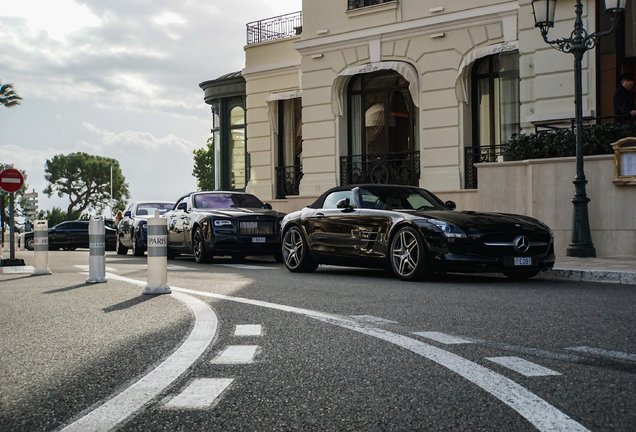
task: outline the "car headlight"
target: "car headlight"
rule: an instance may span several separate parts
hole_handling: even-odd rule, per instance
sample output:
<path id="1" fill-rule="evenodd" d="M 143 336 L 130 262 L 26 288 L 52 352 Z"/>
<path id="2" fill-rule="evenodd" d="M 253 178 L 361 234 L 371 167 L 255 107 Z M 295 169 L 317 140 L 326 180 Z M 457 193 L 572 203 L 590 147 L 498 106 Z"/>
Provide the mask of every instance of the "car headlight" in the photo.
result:
<path id="1" fill-rule="evenodd" d="M 443 232 L 446 237 L 453 238 L 467 238 L 467 236 L 461 229 L 454 225 L 448 222 L 443 221 L 434 219 L 428 219 L 428 223 L 429 222 L 433 224 Z"/>
<path id="2" fill-rule="evenodd" d="M 231 220 L 224 219 L 214 220 L 214 226 L 220 227 L 223 226 L 232 226 L 232 224 L 233 224 Z"/>

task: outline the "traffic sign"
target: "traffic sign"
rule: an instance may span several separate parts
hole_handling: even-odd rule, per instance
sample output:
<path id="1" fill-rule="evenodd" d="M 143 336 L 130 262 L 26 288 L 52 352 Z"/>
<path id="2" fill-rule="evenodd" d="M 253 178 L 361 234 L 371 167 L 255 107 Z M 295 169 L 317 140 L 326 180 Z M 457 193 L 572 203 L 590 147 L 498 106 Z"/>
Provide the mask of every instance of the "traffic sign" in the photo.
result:
<path id="1" fill-rule="evenodd" d="M 13 193 L 18 191 L 22 187 L 24 183 L 24 179 L 21 173 L 17 169 L 11 168 L 7 168 L 0 173 L 0 189 L 8 193 Z"/>

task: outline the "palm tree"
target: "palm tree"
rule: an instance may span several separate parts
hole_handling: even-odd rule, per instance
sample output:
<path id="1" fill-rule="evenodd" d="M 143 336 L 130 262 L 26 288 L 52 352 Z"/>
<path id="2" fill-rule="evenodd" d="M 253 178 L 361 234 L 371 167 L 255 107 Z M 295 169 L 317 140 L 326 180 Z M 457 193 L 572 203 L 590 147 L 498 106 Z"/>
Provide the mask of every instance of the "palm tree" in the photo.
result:
<path id="1" fill-rule="evenodd" d="M 4 84 L 3 86 L 0 80 L 0 105 L 1 105 L 7 108 L 10 108 L 14 106 L 19 105 L 22 98 L 16 94 L 13 88 L 13 84 Z"/>

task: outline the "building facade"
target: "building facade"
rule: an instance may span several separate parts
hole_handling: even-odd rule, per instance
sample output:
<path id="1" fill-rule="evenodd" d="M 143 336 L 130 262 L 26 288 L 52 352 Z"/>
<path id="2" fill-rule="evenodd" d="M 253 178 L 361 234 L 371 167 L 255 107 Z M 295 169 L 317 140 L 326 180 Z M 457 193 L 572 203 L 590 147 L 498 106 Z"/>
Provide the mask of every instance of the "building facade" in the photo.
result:
<path id="1" fill-rule="evenodd" d="M 214 117 L 218 127 L 219 189 L 247 190 L 282 211 L 297 210 L 328 189 L 339 184 L 370 182 L 418 185 L 435 192 L 458 191 L 477 188 L 476 163 L 501 161 L 501 147 L 513 133 L 532 132 L 537 127 L 569 122 L 574 116 L 573 56 L 561 53 L 546 45 L 534 25 L 531 0 L 474 0 L 470 2 L 421 0 L 303 0 L 303 11 L 252 23 L 247 25 L 248 43 L 245 48 L 245 67 L 239 74 L 244 86 L 244 95 L 213 92 L 228 76 L 201 84 L 215 117 L 232 115 L 230 98 L 236 102 L 243 96 L 245 115 L 242 124 L 234 125 L 235 120 Z M 583 113 L 588 118 L 612 115 L 611 98 L 621 72 L 632 70 L 636 49 L 633 9 L 630 2 L 617 30 L 585 55 L 583 63 Z M 574 0 L 558 2 L 555 25 L 550 37 L 569 36 L 574 24 Z M 584 24 L 590 32 L 609 28 L 609 20 L 603 15 L 603 1 L 584 0 Z M 221 137 L 232 136 L 230 125 L 245 131 L 242 140 Z M 240 156 L 236 149 L 244 145 L 244 172 L 240 174 Z"/>

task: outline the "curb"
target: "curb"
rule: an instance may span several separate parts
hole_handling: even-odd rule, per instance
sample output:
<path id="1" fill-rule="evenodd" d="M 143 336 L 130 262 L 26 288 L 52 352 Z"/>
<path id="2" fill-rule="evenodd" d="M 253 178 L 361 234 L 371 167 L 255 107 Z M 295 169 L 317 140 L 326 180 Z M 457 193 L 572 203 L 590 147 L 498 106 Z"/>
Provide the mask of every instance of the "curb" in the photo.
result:
<path id="1" fill-rule="evenodd" d="M 535 277 L 535 279 L 554 280 L 566 280 L 586 282 L 592 282 L 609 283 L 629 285 L 636 285 L 636 272 L 618 271 L 588 270 L 554 269 L 550 271 L 543 272 Z"/>

